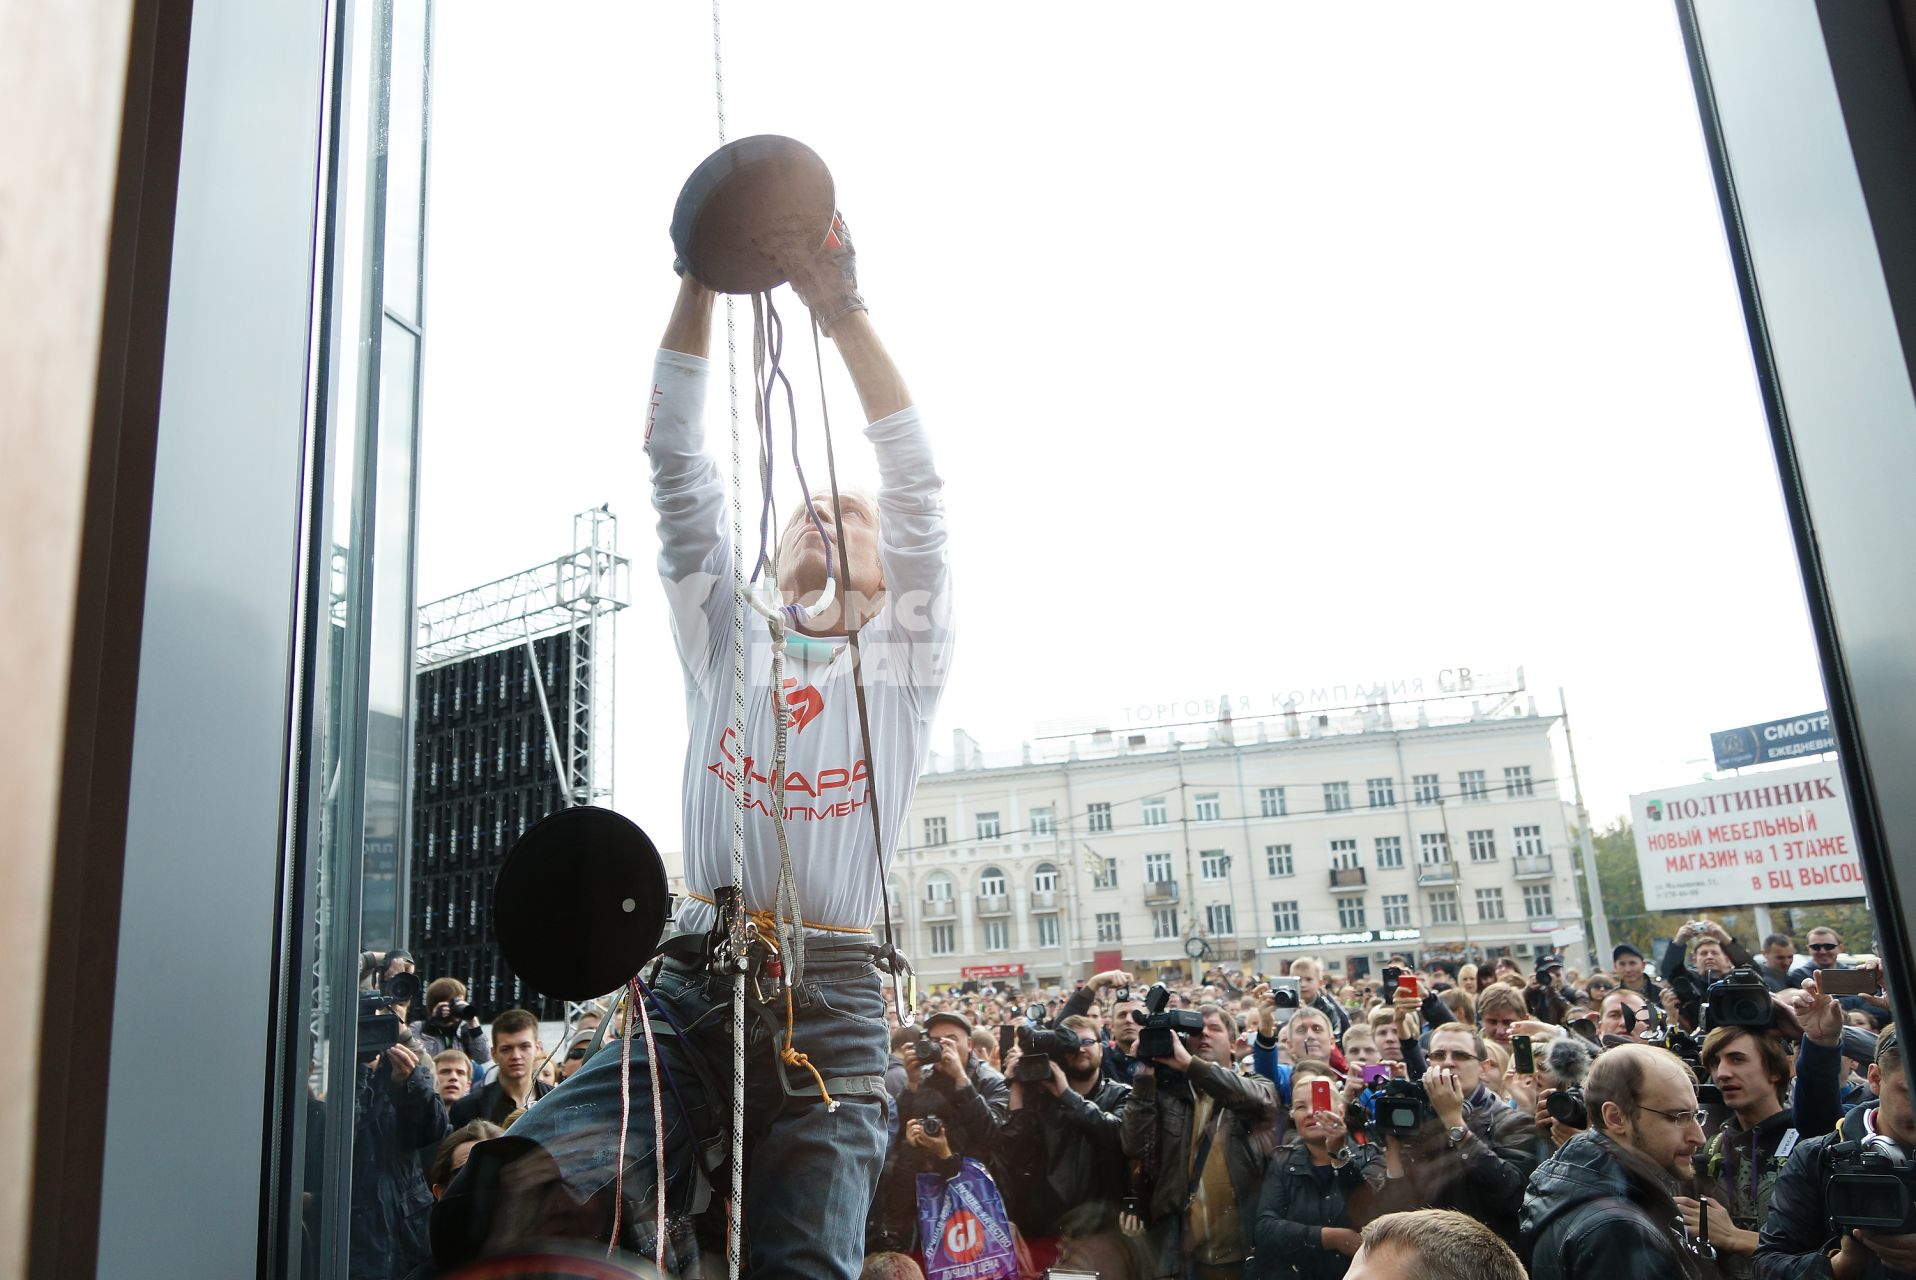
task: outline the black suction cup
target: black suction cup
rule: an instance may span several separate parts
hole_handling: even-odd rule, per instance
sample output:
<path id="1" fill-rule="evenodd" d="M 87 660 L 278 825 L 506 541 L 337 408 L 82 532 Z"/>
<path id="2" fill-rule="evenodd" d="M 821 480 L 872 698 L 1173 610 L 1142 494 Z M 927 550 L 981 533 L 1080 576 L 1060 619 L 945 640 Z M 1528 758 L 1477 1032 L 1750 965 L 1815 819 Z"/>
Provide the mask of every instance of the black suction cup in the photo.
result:
<path id="1" fill-rule="evenodd" d="M 497 872 L 494 888 L 494 932 L 501 951 L 515 972 L 533 989 L 554 999 L 584 1001 L 618 989 L 656 953 L 669 911 L 669 894 L 663 862 L 649 837 L 631 820 L 604 808 L 581 806 L 556 811 L 531 827 L 518 839 Z"/>
<path id="2" fill-rule="evenodd" d="M 785 264 L 825 243 L 835 209 L 835 192 L 830 173 L 815 152 L 796 140 L 778 135 L 759 135 L 730 142 L 707 157 L 693 172 L 678 195 L 670 232 L 677 256 L 695 278 L 718 293 L 748 294 L 770 290 L 789 279 Z"/>

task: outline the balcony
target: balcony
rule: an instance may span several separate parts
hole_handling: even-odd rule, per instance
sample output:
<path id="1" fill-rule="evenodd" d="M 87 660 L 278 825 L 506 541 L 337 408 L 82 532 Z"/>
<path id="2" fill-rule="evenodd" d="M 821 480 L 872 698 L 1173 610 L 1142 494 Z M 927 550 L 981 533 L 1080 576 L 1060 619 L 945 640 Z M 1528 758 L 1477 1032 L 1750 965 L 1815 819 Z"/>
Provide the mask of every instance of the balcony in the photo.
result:
<path id="1" fill-rule="evenodd" d="M 977 898 L 977 913 L 981 916 L 992 916 L 1009 915 L 1010 909 L 1008 894 L 980 894 Z"/>
<path id="2" fill-rule="evenodd" d="M 1363 887 L 1367 885 L 1367 873 L 1364 867 L 1332 867 L 1330 871 L 1329 886 L 1334 889 L 1342 888 Z"/>
<path id="3" fill-rule="evenodd" d="M 1057 894 L 1055 890 L 1034 890 L 1030 897 L 1030 909 L 1035 912 L 1049 912 L 1057 910 Z"/>
<path id="4" fill-rule="evenodd" d="M 1418 866 L 1417 881 L 1419 885 L 1448 884 L 1457 882 L 1457 873 L 1454 861 L 1446 861 L 1439 863 L 1423 863 Z"/>
<path id="5" fill-rule="evenodd" d="M 1513 859 L 1515 875 L 1517 879 L 1548 878 L 1553 874 L 1553 855 L 1547 854 L 1520 856 Z"/>
<path id="6" fill-rule="evenodd" d="M 956 919 L 956 901 L 948 900 L 929 900 L 923 903 L 923 917 L 928 921 L 935 921 Z"/>
<path id="7" fill-rule="evenodd" d="M 1175 903 L 1179 900 L 1178 885 L 1175 880 L 1162 880 L 1146 881 L 1144 888 L 1144 899 L 1147 904 L 1156 904 Z"/>

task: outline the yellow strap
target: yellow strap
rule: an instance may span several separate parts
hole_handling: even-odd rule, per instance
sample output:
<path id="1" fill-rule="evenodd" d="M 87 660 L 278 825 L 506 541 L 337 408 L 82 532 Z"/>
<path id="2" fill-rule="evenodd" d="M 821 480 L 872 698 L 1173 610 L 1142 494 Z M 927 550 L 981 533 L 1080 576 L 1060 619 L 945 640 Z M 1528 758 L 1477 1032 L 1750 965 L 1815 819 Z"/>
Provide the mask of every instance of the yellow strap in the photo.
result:
<path id="1" fill-rule="evenodd" d="M 858 927 L 826 924 L 812 920 L 805 920 L 805 928 L 828 932 L 850 934 L 871 934 L 870 926 Z M 763 909 L 747 909 L 747 915 L 765 925 L 774 920 L 774 916 L 771 911 Z M 688 889 L 683 896 L 711 905 L 717 905 L 713 900 Z"/>

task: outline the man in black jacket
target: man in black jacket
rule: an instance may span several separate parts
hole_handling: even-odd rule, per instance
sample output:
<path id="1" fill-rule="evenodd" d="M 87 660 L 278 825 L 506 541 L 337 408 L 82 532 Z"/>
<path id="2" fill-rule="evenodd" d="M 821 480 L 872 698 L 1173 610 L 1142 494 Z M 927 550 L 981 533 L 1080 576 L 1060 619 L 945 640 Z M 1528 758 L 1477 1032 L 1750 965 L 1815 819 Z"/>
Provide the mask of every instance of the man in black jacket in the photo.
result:
<path id="1" fill-rule="evenodd" d="M 1131 1091 L 1127 1085 L 1103 1078 L 1095 1024 L 1087 1017 L 1072 1014 L 1059 1029 L 1078 1038 L 1079 1050 L 1062 1063 L 1052 1062 L 1049 1082 L 1010 1083 L 1010 1110 L 990 1166 L 1004 1194 L 1009 1214 L 1028 1238 L 1087 1234 L 1114 1226 L 1121 1203 L 1130 1193 L 1130 1182 L 1121 1144 L 1122 1113 Z"/>
<path id="2" fill-rule="evenodd" d="M 509 1009 L 500 1014 L 492 1024 L 492 1048 L 497 1070 L 494 1080 L 479 1089 L 473 1090 L 452 1106 L 450 1121 L 455 1129 L 473 1120 L 484 1120 L 504 1126 L 508 1119 L 547 1094 L 552 1088 L 536 1078 L 538 1063 L 537 1021 L 530 1012 L 520 1009 Z"/>
<path id="3" fill-rule="evenodd" d="M 1613 949 L 1613 969 L 1620 989 L 1630 990 L 1643 997 L 1651 1006 L 1661 1006 L 1661 988 L 1646 972 L 1644 958 L 1639 950 L 1629 943 L 1619 943 Z"/>
<path id="4" fill-rule="evenodd" d="M 1686 1029 L 1695 1029 L 1700 1021 L 1700 1006 L 1710 984 L 1729 975 L 1733 967 L 1753 965 L 1755 959 L 1732 938 L 1722 926 L 1712 921 L 1699 920 L 1686 922 L 1672 939 L 1664 954 L 1661 971 L 1667 989 L 1662 1002 L 1672 1017 L 1680 1018 Z"/>
<path id="5" fill-rule="evenodd" d="M 450 1132 L 444 1107 L 434 1090 L 431 1073 L 409 1044 L 400 1043 L 358 1067 L 355 1099 L 349 1273 L 353 1280 L 399 1280 L 429 1257 L 428 1217 L 433 1200 L 417 1154 L 421 1148 L 434 1146 Z"/>
<path id="6" fill-rule="evenodd" d="M 1434 1119 L 1427 1119 L 1407 1137 L 1386 1136 L 1387 1163 L 1394 1182 L 1387 1196 L 1392 1209 L 1453 1208 L 1476 1218 L 1514 1245 L 1525 1184 L 1543 1154 L 1533 1115 L 1511 1108 L 1482 1083 L 1482 1065 L 1488 1051 L 1485 1043 L 1474 1029 L 1453 1021 L 1433 1030 L 1426 1056 L 1430 1065 L 1422 1080 Z"/>
<path id="7" fill-rule="evenodd" d="M 1536 1171 L 1523 1202 L 1521 1252 L 1530 1258 L 1532 1280 L 1621 1280 L 1625 1277 L 1695 1278 L 1701 1275 L 1696 1253 L 1682 1227 L 1670 1187 L 1690 1177 L 1694 1153 L 1704 1145 L 1694 1081 L 1681 1059 L 1666 1050 L 1646 1045 L 1623 1045 L 1602 1052 L 1584 1084 L 1584 1096 L 1592 1127 L 1571 1140 Z"/>
<path id="8" fill-rule="evenodd" d="M 1833 1237 L 1830 1230 L 1829 1180 L 1836 1148 L 1871 1150 L 1897 1158 L 1916 1149 L 1916 1115 L 1912 1111 L 1901 1041 L 1893 1025 L 1881 1035 L 1868 1078 L 1882 1101 L 1846 1116 L 1834 1133 L 1796 1144 L 1776 1181 L 1756 1254 L 1756 1275 L 1764 1280 L 1889 1280 L 1916 1275 L 1916 1234 L 1893 1234 L 1861 1228 Z"/>

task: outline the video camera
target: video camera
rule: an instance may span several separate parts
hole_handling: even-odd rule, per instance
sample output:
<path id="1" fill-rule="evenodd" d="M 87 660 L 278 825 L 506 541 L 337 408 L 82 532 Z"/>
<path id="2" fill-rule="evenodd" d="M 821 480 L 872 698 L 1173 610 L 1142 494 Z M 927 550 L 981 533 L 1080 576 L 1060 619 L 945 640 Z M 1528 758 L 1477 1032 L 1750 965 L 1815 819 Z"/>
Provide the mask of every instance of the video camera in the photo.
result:
<path id="1" fill-rule="evenodd" d="M 1033 1003 L 1024 1010 L 1024 1019 L 1018 1023 L 1001 1025 L 999 1032 L 1001 1057 L 1008 1051 L 1009 1043 L 1014 1037 L 1021 1056 L 1013 1066 L 1009 1078 L 1015 1082 L 1034 1083 L 1050 1081 L 1051 1063 L 1056 1060 L 1060 1065 L 1079 1051 L 1080 1045 L 1076 1031 L 1043 1027 L 1044 1005 Z"/>
<path id="2" fill-rule="evenodd" d="M 1826 1196 L 1829 1225 L 1834 1234 L 1860 1227 L 1892 1234 L 1916 1233 L 1916 1167 L 1876 1142 L 1843 1142 L 1828 1148 L 1831 1159 Z"/>
<path id="3" fill-rule="evenodd" d="M 1724 1026 L 1766 1031 L 1775 1023 L 1775 1005 L 1768 987 L 1754 969 L 1741 966 L 1727 977 L 1711 983 L 1705 992 L 1700 1027 L 1705 1032 Z"/>
<path id="4" fill-rule="evenodd" d="M 1402 1139 L 1408 1137 L 1436 1116 L 1424 1085 L 1417 1081 L 1391 1079 L 1383 1081 L 1375 1102 L 1376 1123 L 1382 1133 Z"/>
<path id="5" fill-rule="evenodd" d="M 1176 1037 L 1202 1034 L 1204 1018 L 1196 1011 L 1167 1009 L 1170 992 L 1163 982 L 1153 983 L 1143 997 L 1143 1010 L 1133 1010 L 1131 1016 L 1141 1027 L 1137 1042 L 1136 1056 L 1147 1061 L 1174 1056 Z"/>

